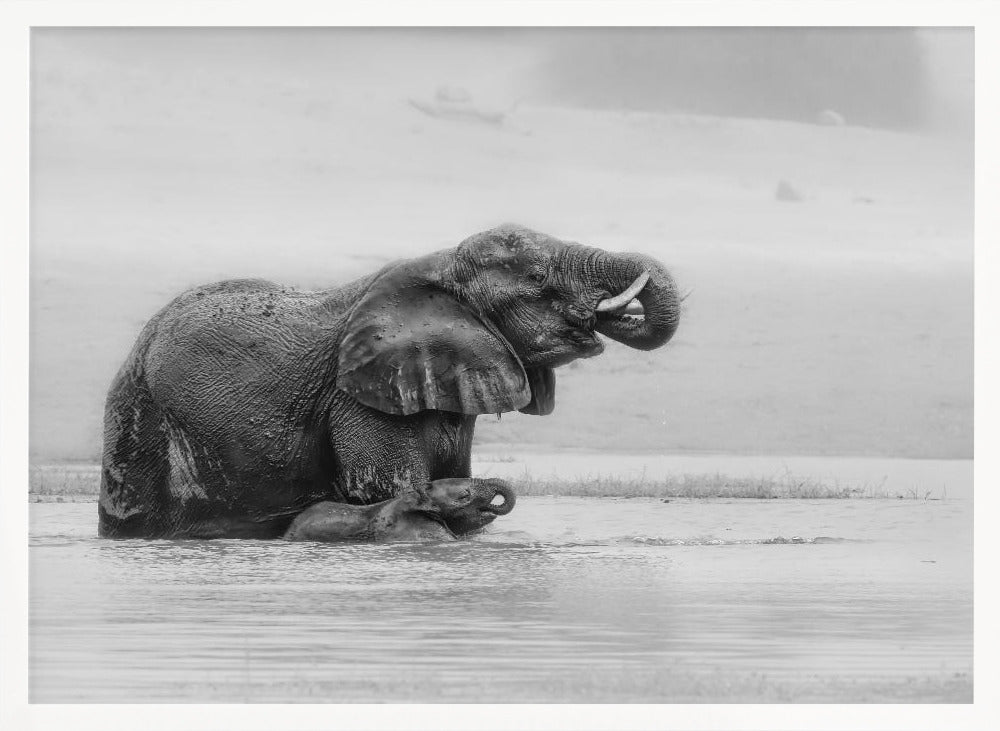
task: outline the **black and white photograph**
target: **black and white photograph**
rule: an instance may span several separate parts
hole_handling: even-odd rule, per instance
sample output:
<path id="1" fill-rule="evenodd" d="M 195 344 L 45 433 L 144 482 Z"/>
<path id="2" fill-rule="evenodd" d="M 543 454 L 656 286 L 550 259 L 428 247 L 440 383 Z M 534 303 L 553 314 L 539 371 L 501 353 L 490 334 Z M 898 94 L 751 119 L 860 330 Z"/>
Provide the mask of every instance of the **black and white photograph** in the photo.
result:
<path id="1" fill-rule="evenodd" d="M 986 618 L 974 610 L 974 339 L 977 29 L 968 25 L 559 25 L 32 25 L 28 41 L 27 377 L 27 484 L 3 486 L 26 517 L 27 704 L 433 704 L 529 704 L 662 705 L 645 723 L 667 722 L 672 704 L 841 704 L 970 707 L 991 692 L 974 670 L 975 642 Z"/>

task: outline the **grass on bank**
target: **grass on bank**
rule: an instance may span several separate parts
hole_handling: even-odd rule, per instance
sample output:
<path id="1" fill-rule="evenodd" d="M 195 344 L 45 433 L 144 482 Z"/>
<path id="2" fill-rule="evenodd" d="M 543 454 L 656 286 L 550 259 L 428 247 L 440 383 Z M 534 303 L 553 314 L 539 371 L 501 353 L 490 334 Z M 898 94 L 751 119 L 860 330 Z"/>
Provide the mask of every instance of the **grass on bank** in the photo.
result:
<path id="1" fill-rule="evenodd" d="M 688 474 L 649 479 L 642 476 L 638 478 L 624 478 L 600 475 L 567 481 L 556 478 L 537 478 L 526 472 L 522 477 L 512 480 L 520 496 L 551 496 L 680 498 L 815 499 L 922 497 L 926 496 L 892 494 L 880 484 L 849 485 L 829 484 L 815 479 L 798 477 L 790 474 L 778 477 L 736 477 L 719 474 Z"/>
<path id="2" fill-rule="evenodd" d="M 776 477 L 735 477 L 719 474 L 689 474 L 652 479 L 641 476 L 637 478 L 624 478 L 600 475 L 565 481 L 554 476 L 537 477 L 527 473 L 510 478 L 520 496 L 563 496 L 672 499 L 671 498 L 815 499 L 854 499 L 893 498 L 926 499 L 930 496 L 911 489 L 905 493 L 887 490 L 883 484 L 833 484 L 789 474 Z M 83 502 L 97 500 L 100 483 L 100 466 L 87 464 L 83 465 L 55 465 L 35 466 L 30 469 L 29 494 L 32 502 Z"/>
<path id="3" fill-rule="evenodd" d="M 31 502 L 86 502 L 96 500 L 100 489 L 100 466 L 95 464 L 53 464 L 55 465 L 31 466 L 29 470 L 29 494 Z"/>

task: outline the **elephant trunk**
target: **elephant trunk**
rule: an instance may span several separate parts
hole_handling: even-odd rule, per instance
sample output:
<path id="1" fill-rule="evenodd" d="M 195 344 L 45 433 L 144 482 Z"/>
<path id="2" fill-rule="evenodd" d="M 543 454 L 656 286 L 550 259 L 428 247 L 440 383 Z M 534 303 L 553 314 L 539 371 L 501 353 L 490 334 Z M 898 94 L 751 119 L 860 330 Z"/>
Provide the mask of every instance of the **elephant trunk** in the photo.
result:
<path id="1" fill-rule="evenodd" d="M 596 271 L 602 285 L 610 295 L 597 305 L 596 331 L 628 346 L 642 350 L 650 350 L 663 346 L 673 335 L 679 323 L 680 300 L 674 280 L 664 266 L 651 257 L 639 254 L 607 254 L 600 258 Z"/>
<path id="2" fill-rule="evenodd" d="M 501 516 L 508 514 L 513 510 L 516 502 L 516 495 L 511 487 L 503 480 L 488 480 L 494 493 L 490 498 L 489 510 L 496 515 Z M 493 502 L 498 496 L 502 498 L 502 502 L 498 503 Z"/>

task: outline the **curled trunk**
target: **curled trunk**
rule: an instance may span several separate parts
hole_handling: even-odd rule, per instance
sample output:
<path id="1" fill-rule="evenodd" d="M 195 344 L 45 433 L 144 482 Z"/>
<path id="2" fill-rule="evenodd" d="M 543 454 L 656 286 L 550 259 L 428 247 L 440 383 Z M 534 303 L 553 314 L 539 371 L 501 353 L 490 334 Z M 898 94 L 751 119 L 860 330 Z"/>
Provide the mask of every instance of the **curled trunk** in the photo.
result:
<path id="1" fill-rule="evenodd" d="M 603 302 L 611 302 L 602 309 L 598 305 L 596 331 L 628 346 L 643 350 L 651 350 L 662 346 L 673 336 L 679 321 L 680 301 L 674 281 L 663 265 L 652 258 L 641 254 L 609 254 L 601 259 L 598 268 L 598 275 L 609 296 Z M 629 295 L 636 291 L 637 307 Z M 641 305 L 641 314 L 631 314 L 639 311 Z"/>
<path id="2" fill-rule="evenodd" d="M 516 501 L 516 495 L 509 485 L 497 479 L 495 487 L 495 493 L 490 504 L 490 510 L 498 516 L 506 515 L 514 508 Z M 492 501 L 498 496 L 502 498 L 502 502 L 498 504 Z"/>

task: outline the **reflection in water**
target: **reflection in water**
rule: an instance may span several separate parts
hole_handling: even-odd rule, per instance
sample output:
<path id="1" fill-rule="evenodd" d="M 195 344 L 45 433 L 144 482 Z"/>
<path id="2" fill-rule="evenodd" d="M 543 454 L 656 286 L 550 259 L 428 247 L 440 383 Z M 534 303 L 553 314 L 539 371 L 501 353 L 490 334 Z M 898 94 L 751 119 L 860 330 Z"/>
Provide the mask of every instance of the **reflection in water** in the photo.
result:
<path id="1" fill-rule="evenodd" d="M 971 697 L 972 629 L 971 501 L 675 501 L 523 497 L 515 512 L 475 539 L 450 544 L 334 545 L 256 541 L 116 541 L 96 539 L 94 504 L 33 504 L 31 518 L 31 701 L 606 701 L 969 701 Z"/>

